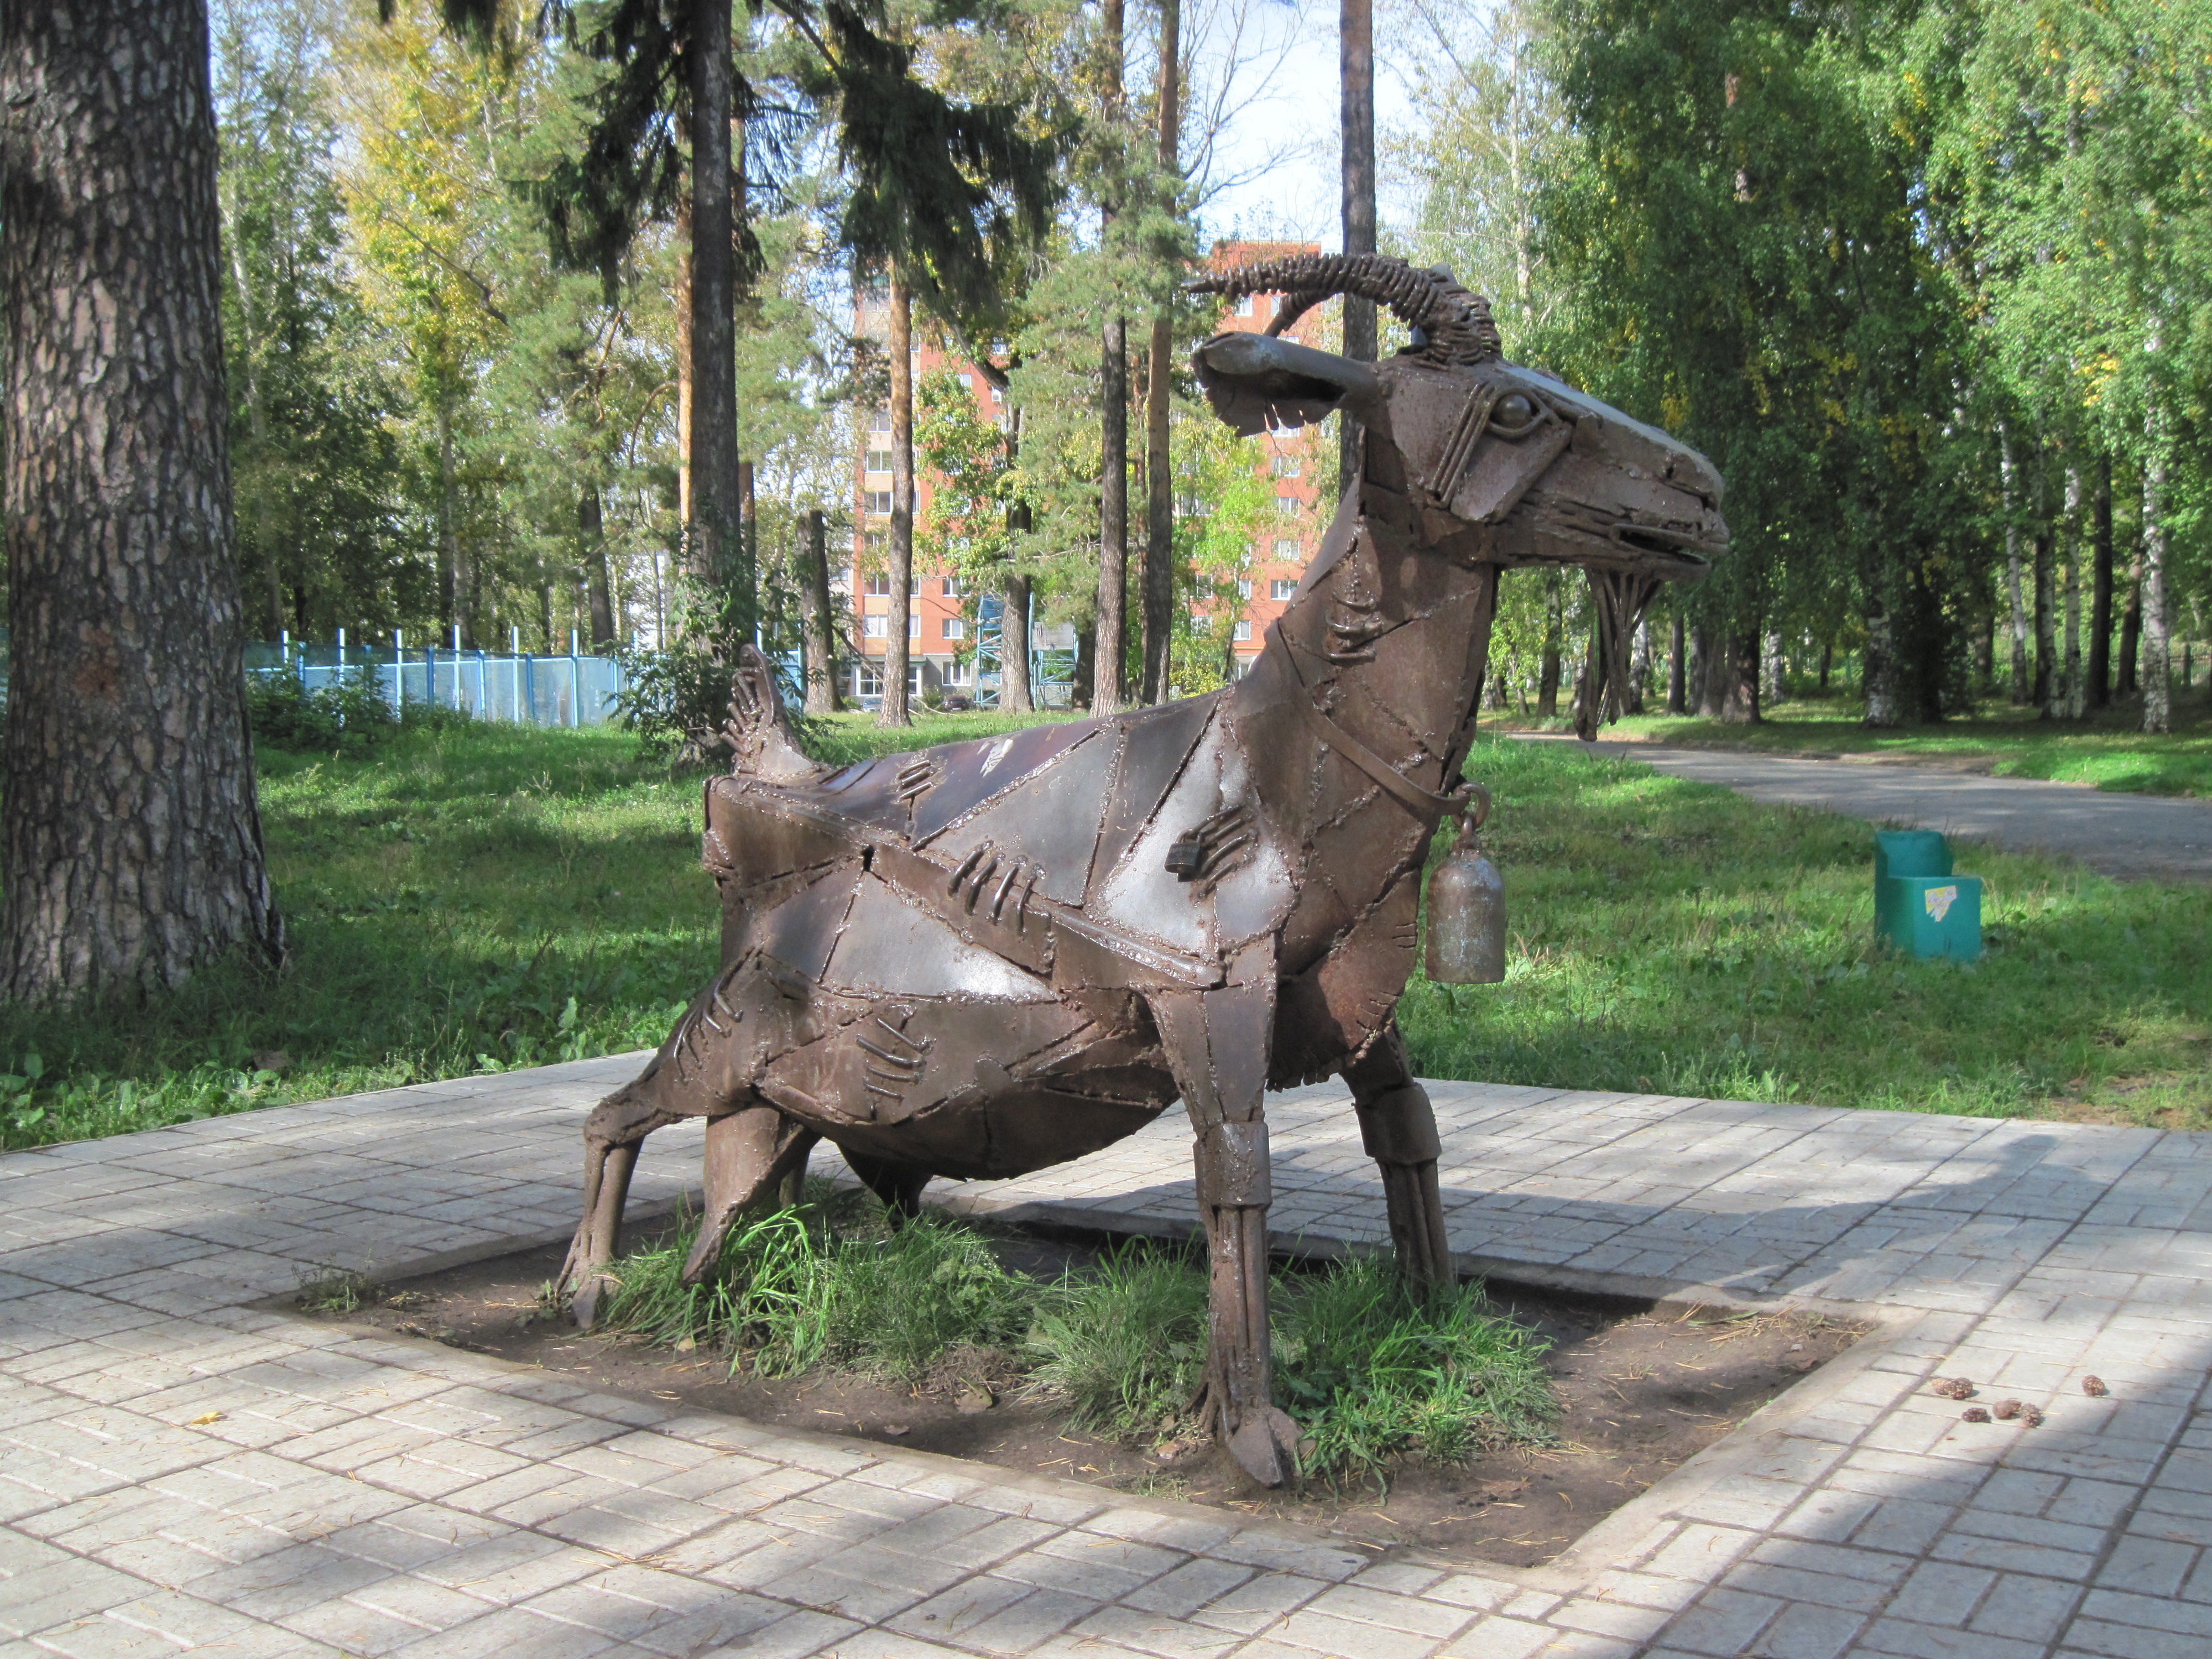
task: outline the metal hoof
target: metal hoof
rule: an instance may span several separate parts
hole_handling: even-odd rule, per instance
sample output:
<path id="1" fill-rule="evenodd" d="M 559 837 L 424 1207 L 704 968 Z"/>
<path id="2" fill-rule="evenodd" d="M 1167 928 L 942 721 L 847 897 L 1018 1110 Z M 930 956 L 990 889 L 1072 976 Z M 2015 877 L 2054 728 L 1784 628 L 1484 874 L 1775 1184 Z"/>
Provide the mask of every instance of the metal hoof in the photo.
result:
<path id="1" fill-rule="evenodd" d="M 1239 1465 L 1258 1483 L 1269 1488 L 1282 1486 L 1296 1470 L 1296 1450 L 1302 1436 L 1293 1419 L 1279 1409 L 1271 1406 L 1248 1412 L 1243 1423 L 1229 1437 L 1229 1449 Z"/>

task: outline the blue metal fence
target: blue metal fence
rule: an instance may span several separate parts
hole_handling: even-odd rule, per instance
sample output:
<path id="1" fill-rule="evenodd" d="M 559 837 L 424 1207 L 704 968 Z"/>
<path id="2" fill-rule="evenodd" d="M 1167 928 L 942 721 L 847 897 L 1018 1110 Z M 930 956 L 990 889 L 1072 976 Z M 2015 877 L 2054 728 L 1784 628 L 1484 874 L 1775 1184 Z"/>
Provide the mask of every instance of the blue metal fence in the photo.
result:
<path id="1" fill-rule="evenodd" d="M 346 646 L 342 634 L 336 645 L 302 645 L 289 641 L 250 643 L 245 649 L 248 673 L 292 676 L 310 691 L 368 674 L 397 713 L 404 703 L 434 703 L 478 719 L 543 726 L 576 726 L 605 724 L 615 718 L 614 700 L 626 684 L 619 660 L 580 653 L 573 635 L 569 654 L 538 655 L 514 650 L 504 655 L 444 647 L 364 647 Z"/>

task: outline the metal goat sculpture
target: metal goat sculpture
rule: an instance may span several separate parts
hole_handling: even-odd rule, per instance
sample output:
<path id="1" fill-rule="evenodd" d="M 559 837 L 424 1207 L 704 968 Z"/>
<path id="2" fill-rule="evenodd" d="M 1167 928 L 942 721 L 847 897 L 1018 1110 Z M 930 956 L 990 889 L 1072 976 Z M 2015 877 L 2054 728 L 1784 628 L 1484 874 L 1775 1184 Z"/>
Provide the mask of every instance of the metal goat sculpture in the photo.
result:
<path id="1" fill-rule="evenodd" d="M 1439 273 L 1367 257 L 1281 258 L 1206 278 L 1200 291 L 1286 295 L 1268 333 L 1219 335 L 1196 352 L 1197 377 L 1219 416 L 1246 435 L 1344 411 L 1364 428 L 1364 454 L 1319 553 L 1247 678 L 1206 697 L 824 769 L 793 744 L 765 662 L 749 655 L 733 689 L 734 769 L 707 786 L 705 860 L 722 893 L 723 965 L 639 1078 L 604 1101 L 586 1125 L 585 1212 L 564 1272 L 580 1323 L 593 1320 L 640 1143 L 656 1127 L 706 1117 L 705 1214 L 686 1275 L 710 1271 L 732 1220 L 787 1187 L 818 1138 L 831 1139 L 868 1186 L 909 1214 L 931 1176 L 1001 1178 L 1075 1158 L 1142 1128 L 1179 1097 L 1188 1109 L 1212 1274 L 1207 1407 L 1239 1462 L 1267 1485 L 1290 1473 L 1298 1431 L 1272 1402 L 1267 1279 L 1270 1182 L 1264 1092 L 1340 1073 L 1352 1091 L 1365 1149 L 1379 1164 L 1401 1270 L 1425 1285 L 1451 1274 L 1436 1170 L 1439 1146 L 1429 1100 L 1409 1071 L 1393 1012 L 1414 958 L 1421 868 L 1438 819 L 1461 801 L 1501 568 L 1580 565 L 1598 594 L 1601 678 L 1618 681 L 1630 629 L 1660 580 L 1696 578 L 1726 541 L 1718 475 L 1698 454 L 1547 376 L 1503 362 L 1486 305 Z M 1413 330 L 1413 345 L 1378 365 L 1347 361 L 1276 337 L 1304 311 L 1337 293 L 1385 303 Z"/>

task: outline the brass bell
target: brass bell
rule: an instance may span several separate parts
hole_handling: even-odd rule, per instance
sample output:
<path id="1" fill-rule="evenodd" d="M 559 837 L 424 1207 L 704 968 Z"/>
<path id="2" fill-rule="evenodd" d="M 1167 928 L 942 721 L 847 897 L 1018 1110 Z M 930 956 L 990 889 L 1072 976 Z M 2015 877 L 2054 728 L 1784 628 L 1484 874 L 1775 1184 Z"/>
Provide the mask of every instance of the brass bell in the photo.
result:
<path id="1" fill-rule="evenodd" d="M 1498 983 L 1505 979 L 1506 920 L 1502 875 L 1480 848 L 1477 832 L 1490 811 L 1491 798 L 1486 787 L 1474 785 L 1459 840 L 1428 879 L 1425 975 L 1431 982 L 1448 984 Z"/>

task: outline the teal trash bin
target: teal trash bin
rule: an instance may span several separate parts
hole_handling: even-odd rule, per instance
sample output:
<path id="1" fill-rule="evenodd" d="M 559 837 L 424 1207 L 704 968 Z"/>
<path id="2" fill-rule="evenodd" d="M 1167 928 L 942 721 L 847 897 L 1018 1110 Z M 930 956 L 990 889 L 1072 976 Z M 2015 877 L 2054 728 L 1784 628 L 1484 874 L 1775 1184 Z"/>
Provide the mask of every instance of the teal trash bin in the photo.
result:
<path id="1" fill-rule="evenodd" d="M 1900 951 L 1918 959 L 1945 957 L 1962 961 L 1976 961 L 1981 954 L 1981 878 L 1954 874 L 1953 854 L 1946 838 L 1935 831 L 1878 831 L 1875 837 L 1875 916 L 1877 933 Z"/>

